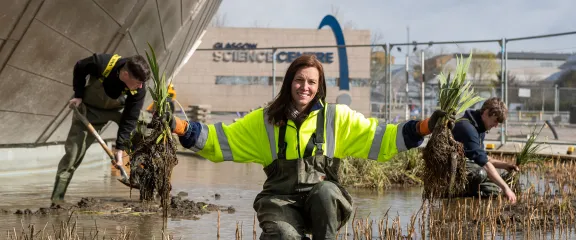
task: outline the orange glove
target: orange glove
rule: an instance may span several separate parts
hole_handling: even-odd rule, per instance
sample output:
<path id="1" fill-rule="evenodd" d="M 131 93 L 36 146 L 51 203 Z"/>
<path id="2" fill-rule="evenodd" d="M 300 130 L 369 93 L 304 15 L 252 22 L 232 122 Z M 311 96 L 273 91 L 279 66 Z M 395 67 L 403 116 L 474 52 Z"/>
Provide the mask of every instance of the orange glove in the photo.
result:
<path id="1" fill-rule="evenodd" d="M 430 134 L 431 132 L 429 128 L 429 122 L 430 118 L 427 118 L 423 120 L 418 122 L 417 125 L 417 130 L 420 135 L 423 136 Z"/>
<path id="2" fill-rule="evenodd" d="M 171 112 L 167 111 L 166 112 L 163 116 L 163 120 L 168 122 L 171 132 L 181 136 L 185 135 L 189 125 L 188 121 L 179 118 L 172 115 Z M 150 122 L 148 125 L 149 128 L 152 127 Z"/>
<path id="3" fill-rule="evenodd" d="M 439 119 L 447 115 L 447 113 L 441 110 L 436 110 L 432 115 L 432 116 L 423 120 L 418 122 L 417 125 L 417 130 L 420 135 L 423 136 L 430 134 L 436 125 Z M 453 129 L 454 125 L 455 117 L 455 113 L 452 113 L 448 118 L 448 126 L 446 126 L 450 129 Z"/>
<path id="4" fill-rule="evenodd" d="M 179 136 L 181 136 L 185 135 L 188 128 L 188 121 L 181 119 L 177 117 L 172 116 L 172 118 L 170 122 L 171 131 Z"/>

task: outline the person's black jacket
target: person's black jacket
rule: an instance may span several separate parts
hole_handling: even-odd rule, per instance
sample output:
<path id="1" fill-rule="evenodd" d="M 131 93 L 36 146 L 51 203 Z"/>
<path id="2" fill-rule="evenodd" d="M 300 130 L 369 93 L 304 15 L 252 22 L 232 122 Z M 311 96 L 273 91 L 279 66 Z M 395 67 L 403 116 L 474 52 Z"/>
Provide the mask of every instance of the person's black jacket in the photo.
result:
<path id="1" fill-rule="evenodd" d="M 127 95 L 117 134 L 116 148 L 122 150 L 126 149 L 126 143 L 129 139 L 130 134 L 134 130 L 142 108 L 143 106 L 146 93 L 146 87 L 144 82 L 141 88 L 137 90 L 137 93 L 133 95 L 126 91 Z M 84 98 L 84 89 L 87 81 L 86 76 L 89 75 L 96 77 L 102 77 L 102 74 L 111 58 L 113 54 L 95 54 L 77 62 L 74 67 L 73 74 L 73 86 L 75 98 Z M 107 78 L 104 78 L 103 84 L 106 95 L 113 99 L 118 99 L 126 89 L 127 87 L 119 78 L 119 70 L 123 67 L 127 60 L 126 58 L 119 58 Z"/>
<path id="2" fill-rule="evenodd" d="M 466 110 L 463 117 L 457 120 L 452 131 L 453 136 L 455 140 L 463 144 L 465 155 L 468 159 L 473 160 L 477 164 L 483 167 L 488 161 L 487 153 L 484 149 L 484 141 L 486 129 L 482 120 L 480 110 Z"/>

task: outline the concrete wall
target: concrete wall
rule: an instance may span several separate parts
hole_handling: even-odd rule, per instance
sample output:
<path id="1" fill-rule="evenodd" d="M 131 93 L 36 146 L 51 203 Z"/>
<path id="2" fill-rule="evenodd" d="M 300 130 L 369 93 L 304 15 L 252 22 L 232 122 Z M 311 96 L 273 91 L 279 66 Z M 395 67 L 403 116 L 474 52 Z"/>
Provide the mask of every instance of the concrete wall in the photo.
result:
<path id="1" fill-rule="evenodd" d="M 177 92 L 177 99 L 184 106 L 201 104 L 212 105 L 212 111 L 224 111 L 229 112 L 246 111 L 259 106 L 272 99 L 272 86 L 267 84 L 245 85 L 226 85 L 216 84 L 216 76 L 258 76 L 269 77 L 273 76 L 271 61 L 251 61 L 245 56 L 240 56 L 241 61 L 224 61 L 220 55 L 231 50 L 216 49 L 212 51 L 197 51 L 175 77 L 174 82 Z M 257 44 L 258 48 L 268 47 L 291 46 L 330 46 L 336 45 L 333 33 L 330 29 L 285 29 L 263 28 L 210 28 L 204 36 L 199 49 L 212 49 L 218 43 L 244 43 Z M 370 48 L 347 48 L 350 78 L 370 78 Z M 283 52 L 330 52 L 333 56 L 333 63 L 323 63 L 326 78 L 339 78 L 339 70 L 338 53 L 336 48 L 313 48 L 311 49 L 278 49 L 278 53 Z M 352 103 L 352 108 L 368 116 L 370 91 L 368 87 L 351 87 Z M 370 32 L 366 30 L 349 30 L 343 32 L 347 44 L 370 44 Z M 281 62 L 276 64 L 276 77 L 283 77 L 290 62 Z M 327 100 L 334 103 L 338 93 L 338 87 L 329 87 Z M 236 52 L 253 52 L 271 55 L 271 51 L 244 49 Z M 283 84 L 278 80 L 276 88 L 277 93 Z"/>
<path id="2" fill-rule="evenodd" d="M 30 148 L 23 147 L 9 148 L 0 148 L 0 165 L 2 166 L 0 169 L 0 177 L 17 176 L 38 173 L 45 173 L 56 174 L 58 164 L 60 160 L 65 153 L 63 145 L 48 145 L 50 146 L 45 146 Z M 102 149 L 98 143 L 91 145 L 88 149 L 80 167 L 83 168 L 88 168 L 105 165 L 110 166 L 110 160 L 107 154 Z M 107 146 L 112 147 L 110 142 L 109 142 Z"/>
<path id="3" fill-rule="evenodd" d="M 0 146 L 5 147 L 25 146 L 32 147 L 52 142 L 65 140 L 70 124 L 70 110 L 65 106 L 73 94 L 72 85 L 72 69 L 76 61 L 89 56 L 93 53 L 117 53 L 123 56 L 129 56 L 135 54 L 145 54 L 148 42 L 154 47 L 161 63 L 169 76 L 202 34 L 222 0 L 173 0 L 169 1 L 151 0 L 125 0 L 121 1 L 101 0 L 2 0 L 0 14 Z M 115 124 L 103 133 L 103 137 L 115 137 L 117 128 Z"/>

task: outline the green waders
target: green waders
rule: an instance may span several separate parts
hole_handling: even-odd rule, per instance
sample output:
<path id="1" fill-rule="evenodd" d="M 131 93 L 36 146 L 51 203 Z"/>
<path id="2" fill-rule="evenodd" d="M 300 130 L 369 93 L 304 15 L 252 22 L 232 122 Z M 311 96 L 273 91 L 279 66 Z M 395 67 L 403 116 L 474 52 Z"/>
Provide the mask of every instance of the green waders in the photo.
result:
<path id="1" fill-rule="evenodd" d="M 51 199 L 53 203 L 58 203 L 63 201 L 68 186 L 76 169 L 80 166 L 87 149 L 91 146 L 95 139 L 82 122 L 74 115 L 68 136 L 65 143 L 65 154 L 60 161 L 58 167 L 54 186 Z M 85 89 L 85 94 L 79 110 L 87 119 L 99 133 L 102 128 L 111 120 L 119 124 L 125 99 L 124 94 L 117 99 L 113 99 L 107 96 L 104 90 L 102 83 L 97 78 L 91 77 Z"/>
<path id="2" fill-rule="evenodd" d="M 466 162 L 466 169 L 467 179 L 468 183 L 465 189 L 464 197 L 476 197 L 480 196 L 483 197 L 487 197 L 496 196 L 500 194 L 501 190 L 498 186 L 489 179 L 487 174 L 484 168 L 475 163 L 473 160 L 467 159 Z M 477 123 L 473 122 L 466 118 L 460 118 L 455 122 L 463 121 L 467 121 L 471 123 L 477 129 Z M 482 139 L 479 145 L 483 146 L 484 144 Z"/>
<path id="3" fill-rule="evenodd" d="M 486 197 L 498 196 L 501 192 L 500 187 L 490 180 L 484 168 L 480 166 L 471 160 L 467 160 L 466 165 L 468 185 L 466 187 L 466 196 L 469 197 L 477 196 Z M 501 175 L 502 178 L 505 179 L 505 175 Z"/>
<path id="4" fill-rule="evenodd" d="M 306 147 L 304 158 L 290 159 L 285 158 L 287 144 L 284 141 L 286 126 L 281 127 L 278 143 L 278 158 L 264 168 L 267 178 L 263 186 L 263 190 L 256 198 L 253 206 L 256 211 L 262 232 L 260 239 L 264 240 L 273 239 L 283 239 L 287 240 L 298 239 L 306 239 L 304 234 L 311 233 L 314 239 L 336 239 L 337 232 L 348 220 L 352 212 L 352 199 L 346 190 L 340 186 L 337 175 L 340 163 L 340 159 L 323 156 L 324 128 L 324 109 L 321 109 L 317 121 L 317 127 Z M 315 145 L 317 149 L 316 153 L 311 155 Z"/>

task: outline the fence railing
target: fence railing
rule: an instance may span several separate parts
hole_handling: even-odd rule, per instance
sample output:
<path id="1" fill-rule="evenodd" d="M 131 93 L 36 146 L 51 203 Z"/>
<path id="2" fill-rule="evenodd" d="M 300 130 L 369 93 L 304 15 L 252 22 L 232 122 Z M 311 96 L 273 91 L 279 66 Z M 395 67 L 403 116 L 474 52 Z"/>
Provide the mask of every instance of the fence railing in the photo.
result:
<path id="1" fill-rule="evenodd" d="M 508 114 L 508 120 L 506 121 L 513 122 L 542 122 L 548 120 L 557 125 L 560 124 L 568 124 L 570 120 L 570 111 L 561 111 L 557 114 L 553 111 L 510 111 Z"/>

